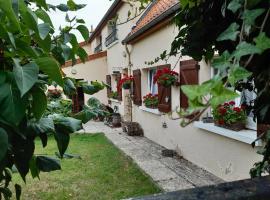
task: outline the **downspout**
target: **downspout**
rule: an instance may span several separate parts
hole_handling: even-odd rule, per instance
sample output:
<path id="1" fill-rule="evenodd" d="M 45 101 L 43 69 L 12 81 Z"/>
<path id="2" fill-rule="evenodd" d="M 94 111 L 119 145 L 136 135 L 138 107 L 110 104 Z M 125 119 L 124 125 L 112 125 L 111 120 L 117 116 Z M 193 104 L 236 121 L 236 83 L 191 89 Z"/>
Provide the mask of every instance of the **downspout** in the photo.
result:
<path id="1" fill-rule="evenodd" d="M 131 61 L 131 52 L 129 48 L 128 47 L 127 43 L 125 43 L 125 49 L 127 54 L 128 62 L 128 76 L 130 76 L 132 71 L 132 67 L 133 65 Z M 128 97 L 129 99 L 130 113 L 131 111 L 130 116 L 131 114 L 130 118 L 132 123 L 133 119 L 133 114 L 132 99 L 132 95 L 131 91 L 133 91 L 133 85 L 132 83 L 131 88 L 129 93 L 129 97 Z"/>

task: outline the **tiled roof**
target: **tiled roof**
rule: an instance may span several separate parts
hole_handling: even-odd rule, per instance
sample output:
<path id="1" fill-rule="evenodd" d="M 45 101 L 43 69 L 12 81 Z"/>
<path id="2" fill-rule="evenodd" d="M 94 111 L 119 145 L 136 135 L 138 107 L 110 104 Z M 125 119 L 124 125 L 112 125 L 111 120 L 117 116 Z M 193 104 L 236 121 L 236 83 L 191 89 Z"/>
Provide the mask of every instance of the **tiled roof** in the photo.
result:
<path id="1" fill-rule="evenodd" d="M 154 20 L 162 14 L 178 3 L 179 3 L 179 0 L 156 0 L 149 8 L 139 21 L 137 22 L 136 27 L 134 27 L 130 34 L 131 35 L 138 31 L 139 30 L 143 27 L 150 23 L 150 22 Z"/>

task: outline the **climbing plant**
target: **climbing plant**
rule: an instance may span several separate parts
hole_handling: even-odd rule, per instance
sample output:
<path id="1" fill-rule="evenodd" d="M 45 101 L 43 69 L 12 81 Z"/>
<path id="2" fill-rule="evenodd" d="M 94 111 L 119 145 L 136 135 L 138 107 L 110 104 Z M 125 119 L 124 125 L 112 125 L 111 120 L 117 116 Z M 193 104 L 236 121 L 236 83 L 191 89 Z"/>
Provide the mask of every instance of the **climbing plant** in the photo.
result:
<path id="1" fill-rule="evenodd" d="M 69 144 L 70 134 L 82 128 L 82 123 L 80 120 L 61 115 L 44 115 L 47 108 L 47 99 L 45 93 L 48 85 L 54 83 L 64 88 L 64 92 L 70 94 L 76 94 L 76 88 L 73 81 L 62 72 L 60 66 L 64 64 L 68 60 L 72 60 L 74 65 L 77 57 L 85 61 L 87 54 L 79 45 L 75 35 L 72 33 L 75 29 L 79 31 L 86 41 L 89 37 L 89 32 L 82 19 L 74 18 L 70 19 L 68 15 L 68 11 L 77 11 L 86 5 L 77 4 L 72 0 L 67 0 L 67 4 L 52 5 L 46 3 L 46 0 L 0 0 L 0 111 L 0 199 L 10 199 L 12 195 L 10 184 L 12 180 L 12 174 L 11 169 L 15 166 L 25 182 L 26 175 L 30 172 L 33 178 L 38 177 L 40 172 L 47 172 L 60 169 L 59 161 L 48 157 L 34 155 L 35 145 L 34 140 L 38 137 L 40 138 L 44 148 L 47 144 L 47 133 L 53 133 L 61 156 L 63 156 Z M 67 26 L 60 27 L 59 35 L 55 33 L 55 28 L 48 14 L 49 10 L 56 10 L 67 13 L 66 18 Z M 16 198 L 20 200 L 21 189 L 20 185 L 15 185 Z M 92 90 L 88 89 L 92 93 L 98 92 L 93 85 Z"/>
<path id="2" fill-rule="evenodd" d="M 180 56 L 187 55 L 198 61 L 205 60 L 210 66 L 218 71 L 218 74 L 209 80 L 199 85 L 185 86 L 180 87 L 187 96 L 189 100 L 189 109 L 179 112 L 182 119 L 181 125 L 186 126 L 196 120 L 210 107 L 214 108 L 228 100 L 234 99 L 239 96 L 236 91 L 242 91 L 245 89 L 256 92 L 256 98 L 253 105 L 247 109 L 252 110 L 255 115 L 254 119 L 259 124 L 269 124 L 270 110 L 270 89 L 269 84 L 270 78 L 269 74 L 270 68 L 270 64 L 269 60 L 270 54 L 270 0 L 222 0 L 218 1 L 214 0 L 181 0 L 179 10 L 174 18 L 174 22 L 178 29 L 178 34 L 172 42 L 170 50 L 166 50 L 158 57 L 153 61 L 147 63 L 151 64 L 166 59 L 171 56 Z M 263 150 L 257 152 L 263 155 L 263 161 L 256 163 L 250 173 L 252 177 L 259 176 L 265 173 L 270 173 L 270 144 L 269 146 L 270 131 L 264 130 L 260 138 L 266 138 L 266 144 Z M 195 112 L 194 118 L 186 121 L 185 116 Z"/>

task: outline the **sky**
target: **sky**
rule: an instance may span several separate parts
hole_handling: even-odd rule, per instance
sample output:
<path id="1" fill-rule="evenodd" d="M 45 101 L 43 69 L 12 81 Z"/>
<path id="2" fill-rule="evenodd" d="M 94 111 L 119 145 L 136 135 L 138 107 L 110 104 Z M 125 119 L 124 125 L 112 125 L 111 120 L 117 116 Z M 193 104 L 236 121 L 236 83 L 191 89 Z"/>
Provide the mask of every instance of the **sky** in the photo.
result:
<path id="1" fill-rule="evenodd" d="M 109 8 L 113 1 L 107 0 L 76 0 L 74 1 L 78 4 L 87 4 L 87 6 L 80 10 L 76 12 L 70 12 L 68 13 L 71 19 L 74 15 L 78 16 L 76 17 L 82 19 L 87 23 L 85 25 L 90 29 L 91 25 L 95 26 L 93 27 L 95 28 L 106 12 Z M 56 29 L 61 26 L 63 27 L 66 25 L 65 20 L 65 15 L 67 14 L 58 10 L 55 11 L 51 10 L 49 14 Z M 47 3 L 54 5 L 57 5 L 61 3 L 65 3 L 68 1 L 64 0 L 47 0 Z M 79 32 L 73 32 L 75 33 L 77 37 L 79 42 L 83 41 L 83 40 Z"/>

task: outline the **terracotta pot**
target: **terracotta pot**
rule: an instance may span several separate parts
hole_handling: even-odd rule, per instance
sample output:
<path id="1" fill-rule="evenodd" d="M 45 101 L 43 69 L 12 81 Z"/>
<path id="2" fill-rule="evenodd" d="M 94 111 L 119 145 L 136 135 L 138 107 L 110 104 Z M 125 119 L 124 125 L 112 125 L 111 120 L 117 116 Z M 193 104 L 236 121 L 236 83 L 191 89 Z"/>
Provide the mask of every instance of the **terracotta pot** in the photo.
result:
<path id="1" fill-rule="evenodd" d="M 235 131 L 240 131 L 244 129 L 245 129 L 245 123 L 241 122 L 238 122 L 230 124 L 226 124 L 226 123 L 222 125 L 216 122 L 215 121 L 215 125 L 223 128 Z"/>

